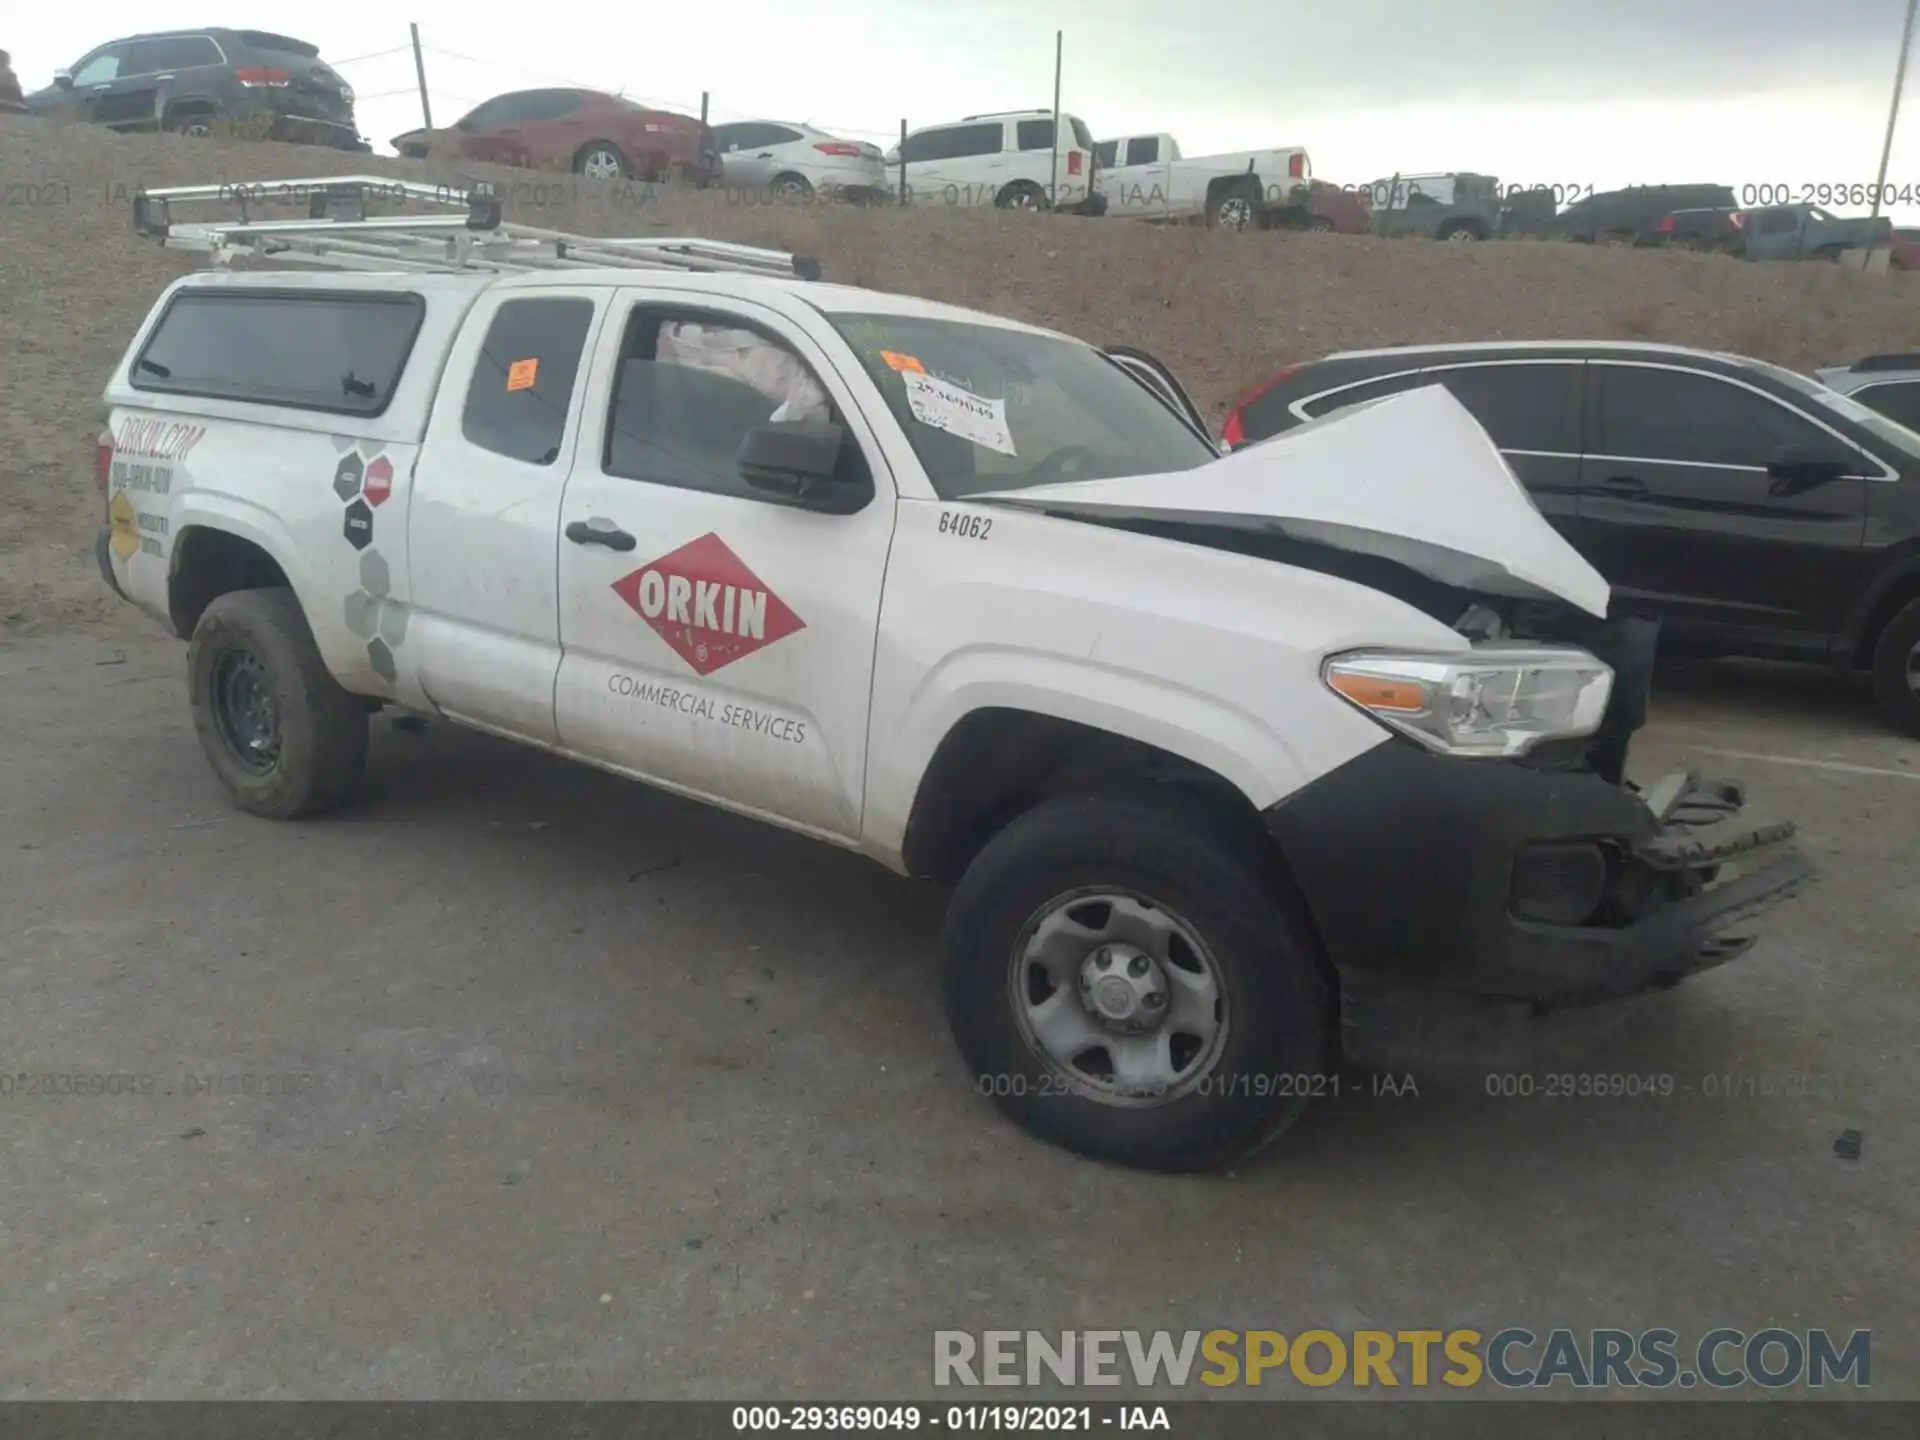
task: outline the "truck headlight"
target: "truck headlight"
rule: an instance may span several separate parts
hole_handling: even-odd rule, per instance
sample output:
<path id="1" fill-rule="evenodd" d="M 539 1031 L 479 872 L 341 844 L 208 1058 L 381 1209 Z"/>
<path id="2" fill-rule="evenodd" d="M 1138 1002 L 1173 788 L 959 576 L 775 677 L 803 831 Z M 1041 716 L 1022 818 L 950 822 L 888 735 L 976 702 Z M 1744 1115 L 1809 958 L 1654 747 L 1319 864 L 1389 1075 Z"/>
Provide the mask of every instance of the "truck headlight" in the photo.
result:
<path id="1" fill-rule="evenodd" d="M 1360 651 L 1330 657 L 1323 666 L 1323 679 L 1334 692 L 1385 725 L 1441 753 L 1467 756 L 1518 757 L 1545 740 L 1583 737 L 1595 732 L 1606 714 L 1614 678 L 1611 668 L 1588 652 L 1572 648 L 1484 645 L 1456 655 Z"/>

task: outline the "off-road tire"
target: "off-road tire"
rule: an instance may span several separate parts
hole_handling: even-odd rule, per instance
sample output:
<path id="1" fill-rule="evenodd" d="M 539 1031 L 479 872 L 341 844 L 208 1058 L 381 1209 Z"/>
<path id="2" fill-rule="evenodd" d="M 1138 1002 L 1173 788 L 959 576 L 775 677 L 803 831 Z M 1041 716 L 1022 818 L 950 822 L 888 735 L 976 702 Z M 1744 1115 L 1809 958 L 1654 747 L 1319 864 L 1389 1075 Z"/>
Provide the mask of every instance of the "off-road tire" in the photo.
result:
<path id="1" fill-rule="evenodd" d="M 364 700 L 341 687 L 326 668 L 295 595 L 287 588 L 232 591 L 213 600 L 196 624 L 187 653 L 190 697 L 196 731 L 212 767 L 240 810 L 273 819 L 300 819 L 336 808 L 351 796 L 363 771 L 368 741 L 368 715 Z M 212 690 L 222 656 L 235 651 L 248 651 L 263 664 L 278 715 L 279 753 L 272 769 L 261 775 L 250 772 L 222 730 Z"/>
<path id="2" fill-rule="evenodd" d="M 1882 713 L 1909 734 L 1920 736 L 1920 691 L 1916 691 L 1909 669 L 1910 658 L 1920 644 L 1920 599 L 1915 599 L 1895 614 L 1882 630 L 1876 643 L 1873 660 L 1873 679 L 1876 694 Z"/>
<path id="3" fill-rule="evenodd" d="M 1452 221 L 1441 227 L 1437 237 L 1444 242 L 1454 243 L 1467 242 L 1477 242 L 1485 238 L 1481 230 L 1471 223 L 1463 221 Z"/>
<path id="4" fill-rule="evenodd" d="M 1264 206 L 1265 195 L 1258 181 L 1250 181 L 1221 187 L 1206 201 L 1203 220 L 1208 228 L 1222 228 L 1239 231 L 1251 228 L 1258 228 Z M 1223 217 L 1223 210 L 1234 201 L 1244 202 L 1247 217 L 1244 223 L 1236 225 Z"/>
<path id="5" fill-rule="evenodd" d="M 1296 1121 L 1333 1061 L 1332 998 L 1311 926 L 1294 913 L 1247 844 L 1204 813 L 1177 801 L 1125 794 L 1051 800 L 1020 816 L 988 842 L 965 872 L 951 900 L 943 938 L 943 989 L 951 1033 L 983 1093 L 1028 1133 L 1090 1158 L 1158 1171 L 1191 1172 L 1222 1167 L 1261 1148 Z M 1066 892 L 1093 886 L 1134 893 L 1182 916 L 1212 951 L 1227 1002 L 1227 1035 L 1207 1085 L 1148 1108 L 1124 1108 L 1072 1091 L 1024 1039 L 1009 990 L 1014 945 L 1031 919 Z"/>

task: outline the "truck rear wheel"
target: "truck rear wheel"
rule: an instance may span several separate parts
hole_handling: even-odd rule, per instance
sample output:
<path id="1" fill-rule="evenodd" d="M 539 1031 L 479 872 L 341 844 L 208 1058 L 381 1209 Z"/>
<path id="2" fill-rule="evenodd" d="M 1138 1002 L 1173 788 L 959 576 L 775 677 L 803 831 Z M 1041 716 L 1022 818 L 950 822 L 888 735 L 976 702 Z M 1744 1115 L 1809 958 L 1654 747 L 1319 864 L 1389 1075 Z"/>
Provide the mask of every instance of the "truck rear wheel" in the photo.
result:
<path id="1" fill-rule="evenodd" d="M 368 736 L 366 703 L 340 686 L 326 668 L 295 596 L 287 588 L 237 590 L 218 597 L 207 607 L 193 631 L 188 658 L 190 697 L 196 731 L 213 770 L 241 810 L 274 819 L 300 818 L 335 808 L 349 797 L 363 772 Z"/>
<path id="2" fill-rule="evenodd" d="M 1330 998 L 1316 944 L 1237 843 L 1183 805 L 1132 796 L 1097 796 L 1049 802 L 1015 820 L 988 843 L 962 877 L 951 903 L 943 944 L 944 997 L 952 1033 L 983 1094 L 1029 1133 L 1085 1156 L 1155 1170 L 1185 1172 L 1216 1168 L 1254 1151 L 1295 1122 L 1313 1095 L 1331 1092 Z"/>
<path id="3" fill-rule="evenodd" d="M 1895 614 L 1881 632 L 1874 651 L 1873 676 L 1877 699 L 1884 714 L 1909 734 L 1920 735 L 1920 599 L 1915 599 Z"/>

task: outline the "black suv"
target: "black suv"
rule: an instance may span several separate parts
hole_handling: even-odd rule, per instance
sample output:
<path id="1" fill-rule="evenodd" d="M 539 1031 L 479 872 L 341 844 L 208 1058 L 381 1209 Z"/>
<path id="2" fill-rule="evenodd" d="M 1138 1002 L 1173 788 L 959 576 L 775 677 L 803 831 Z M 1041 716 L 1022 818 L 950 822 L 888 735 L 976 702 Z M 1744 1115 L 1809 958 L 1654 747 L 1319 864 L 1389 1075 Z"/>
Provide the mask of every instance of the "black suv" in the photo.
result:
<path id="1" fill-rule="evenodd" d="M 1655 245 L 1667 242 L 1659 227 L 1662 219 L 1676 210 L 1713 210 L 1732 211 L 1739 208 L 1732 188 L 1716 184 L 1672 184 L 1633 187 L 1591 194 L 1567 206 L 1545 228 L 1548 235 L 1590 243 Z"/>
<path id="2" fill-rule="evenodd" d="M 54 84 L 25 98 L 29 111 L 97 123 L 122 131 L 163 129 L 189 135 L 207 135 L 222 120 L 256 137 L 370 152 L 355 123 L 352 88 L 319 58 L 317 46 L 267 31 L 206 28 L 135 36 L 100 45 L 54 76 Z"/>
<path id="3" fill-rule="evenodd" d="M 1222 437 L 1231 449 L 1254 443 L 1344 408 L 1426 384 L 1442 384 L 1480 421 L 1545 516 L 1613 586 L 1614 612 L 1661 620 L 1663 651 L 1701 656 L 1737 655 L 1816 662 L 1871 670 L 1882 706 L 1903 728 L 1920 735 L 1920 435 L 1810 378 L 1757 359 L 1664 345 L 1571 341 L 1450 345 L 1343 353 L 1284 370 L 1234 406 Z"/>

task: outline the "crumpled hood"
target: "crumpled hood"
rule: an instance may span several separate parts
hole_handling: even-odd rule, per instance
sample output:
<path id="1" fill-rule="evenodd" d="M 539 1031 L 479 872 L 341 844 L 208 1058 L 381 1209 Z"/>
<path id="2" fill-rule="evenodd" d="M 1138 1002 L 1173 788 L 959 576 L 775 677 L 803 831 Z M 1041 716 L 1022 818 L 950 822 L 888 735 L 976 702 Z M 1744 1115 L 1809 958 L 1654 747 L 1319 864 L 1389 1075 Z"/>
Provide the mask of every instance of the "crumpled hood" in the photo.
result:
<path id="1" fill-rule="evenodd" d="M 1330 415 L 1192 470 L 1057 484 L 973 495 L 969 500 L 1070 514 L 1268 530 L 1342 550 L 1392 560 L 1441 583 L 1476 592 L 1528 599 L 1554 598 L 1604 619 L 1610 592 L 1607 583 L 1542 516 L 1476 419 L 1437 383 Z"/>

